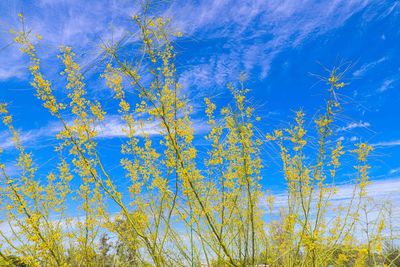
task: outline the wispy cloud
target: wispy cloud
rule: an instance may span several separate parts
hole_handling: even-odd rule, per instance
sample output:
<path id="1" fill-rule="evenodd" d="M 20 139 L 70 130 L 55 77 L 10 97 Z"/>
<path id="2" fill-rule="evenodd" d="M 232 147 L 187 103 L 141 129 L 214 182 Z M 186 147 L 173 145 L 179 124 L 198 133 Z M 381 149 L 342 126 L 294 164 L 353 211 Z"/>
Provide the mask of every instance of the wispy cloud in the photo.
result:
<path id="1" fill-rule="evenodd" d="M 359 121 L 361 122 L 353 122 L 347 125 L 347 126 L 341 127 L 337 130 L 338 132 L 345 131 L 349 131 L 358 128 L 366 128 L 371 126 L 370 123 L 366 122 Z"/>
<path id="2" fill-rule="evenodd" d="M 385 57 L 383 57 L 377 60 L 363 65 L 357 70 L 353 73 L 353 76 L 359 77 L 362 76 L 370 70 L 374 68 L 381 63 L 385 62 L 389 58 Z"/>
<path id="3" fill-rule="evenodd" d="M 379 142 L 372 144 L 372 146 L 379 147 L 388 147 L 399 146 L 400 144 L 400 140 L 395 140 L 391 141 L 385 141 Z"/>
<path id="4" fill-rule="evenodd" d="M 20 132 L 20 136 L 21 142 L 25 145 L 39 147 L 38 144 L 50 139 L 54 139 L 56 134 L 61 131 L 62 127 L 61 123 L 50 123 L 46 126 L 38 129 L 29 130 Z M 95 130 L 98 132 L 96 138 L 101 139 L 126 138 L 126 124 L 120 120 L 118 116 L 108 115 L 103 122 L 95 126 Z M 142 136 L 147 135 L 152 136 L 161 135 L 163 131 L 158 121 L 152 122 L 145 122 L 137 125 L 136 132 L 136 136 Z M 1 139 L 5 141 L 0 142 L 0 147 L 3 149 L 10 149 L 14 147 L 14 143 L 12 137 L 6 132 L 4 131 L 0 133 Z M 207 131 L 209 128 L 205 122 L 194 120 L 193 126 L 196 134 L 201 134 Z"/>
<path id="5" fill-rule="evenodd" d="M 129 28 L 132 23 L 129 19 L 140 7 L 127 1 L 101 0 L 92 2 L 88 1 L 79 1 L 75 0 L 65 1 L 58 0 L 54 1 L 42 0 L 31 2 L 18 0 L 14 1 L 0 1 L 0 15 L 2 18 L 0 36 L 1 44 L 12 44 L 13 36 L 7 31 L 11 29 L 17 30 L 21 29 L 21 25 L 17 18 L 17 13 L 22 12 L 26 20 L 26 27 L 36 34 L 41 34 L 44 40 L 39 44 L 40 55 L 43 59 L 52 58 L 57 53 L 60 45 L 68 45 L 85 54 L 85 60 L 89 62 L 95 58 L 102 52 L 99 46 L 103 40 L 120 39 L 123 35 L 131 32 Z M 22 59 L 24 58 L 16 45 L 12 45 L 0 50 L 0 80 L 4 80 L 12 78 L 24 78 L 26 75 L 26 62 Z M 46 64 L 46 59 L 42 61 Z"/>
<path id="6" fill-rule="evenodd" d="M 22 79 L 26 77 L 26 68 L 20 64 L 16 65 L 11 65 L 6 63 L 9 63 L 4 61 L 6 60 L 1 60 L 1 56 L 0 58 L 0 65 L 4 66 L 8 66 L 6 67 L 0 67 L 0 81 L 2 80 L 6 80 L 12 78 Z M 22 59 L 18 57 L 12 56 L 15 59 L 11 61 L 15 61 L 20 60 L 22 61 Z"/>
<path id="7" fill-rule="evenodd" d="M 394 168 L 389 171 L 389 175 L 398 174 L 400 173 L 400 167 L 398 168 Z"/>
<path id="8" fill-rule="evenodd" d="M 393 84 L 396 81 L 393 79 L 386 79 L 388 80 L 384 80 L 380 87 L 378 88 L 378 92 L 382 92 L 386 91 L 391 88 Z"/>
<path id="9" fill-rule="evenodd" d="M 28 144 L 35 141 L 39 140 L 43 141 L 42 137 L 43 138 L 48 137 L 54 137 L 56 133 L 58 133 L 61 129 L 61 125 L 59 124 L 53 123 L 49 123 L 46 127 L 42 127 L 42 128 L 23 131 L 19 132 L 21 142 L 24 144 Z M 0 135 L 4 137 L 1 139 L 4 141 L 0 142 L 0 147 L 5 150 L 14 147 L 14 142 L 12 136 L 6 131 L 2 131 Z"/>
<path id="10" fill-rule="evenodd" d="M 359 140 L 360 139 L 356 136 L 352 136 L 350 139 L 351 142 L 355 142 Z"/>
<path id="11" fill-rule="evenodd" d="M 217 53 L 213 56 L 201 55 L 204 59 L 201 67 L 203 72 L 207 69 L 211 69 L 218 85 L 234 78 L 242 71 L 250 72 L 256 70 L 259 77 L 264 78 L 268 73 L 272 62 L 279 53 L 288 48 L 292 48 L 300 45 L 307 39 L 316 37 L 333 29 L 340 27 L 352 16 L 370 5 L 373 1 L 367 0 L 336 0 L 328 2 L 323 2 L 311 0 L 302 1 L 292 0 L 274 1 L 254 0 L 203 0 L 201 1 L 174 1 L 169 5 L 160 5 L 161 9 L 160 13 L 172 18 L 175 26 L 183 31 L 189 39 L 202 40 L 207 39 L 220 41 L 217 45 L 224 48 L 222 52 Z M 20 0 L 8 6 L 8 1 L 0 4 L 0 14 L 4 19 L 5 27 L 18 28 L 16 14 L 20 11 L 26 11 L 27 24 L 36 33 L 41 33 L 44 38 L 45 55 L 49 56 L 56 51 L 59 45 L 64 44 L 74 46 L 78 51 L 83 48 L 86 58 L 95 57 L 99 52 L 99 45 L 102 40 L 117 39 L 131 32 L 133 27 L 129 20 L 129 16 L 139 11 L 139 5 L 133 4 L 129 1 L 99 0 L 94 2 L 73 0 L 69 1 L 56 1 L 42 0 L 30 3 Z M 20 71 L 13 70 L 0 63 L 0 78 L 10 78 L 14 73 L 20 75 Z M 0 62 L 6 62 L 7 55 L 11 50 L 6 53 L 0 53 Z M 19 57 L 12 61 L 8 60 L 9 66 L 18 66 Z M 10 40 L 10 36 L 6 33 L 1 33 L 0 39 Z M 17 50 L 12 50 L 12 54 L 18 54 Z M 193 74 L 185 73 L 186 77 Z"/>
<path id="12" fill-rule="evenodd" d="M 308 40 L 312 39 L 341 26 L 352 16 L 369 5 L 371 1 L 346 1 L 338 0 L 329 2 L 287 0 L 283 1 L 239 1 L 231 0 L 217 1 L 210 0 L 195 2 L 187 2 L 183 5 L 178 1 L 171 7 L 168 13 L 173 17 L 177 26 L 183 28 L 184 32 L 189 32 L 198 40 L 209 39 L 218 41 L 218 47 L 224 47 L 223 51 L 215 56 L 204 59 L 204 55 L 201 55 L 203 62 L 200 66 L 201 70 L 207 69 L 215 76 L 231 79 L 237 79 L 241 70 L 258 76 L 254 77 L 264 79 L 269 73 L 273 61 L 282 51 L 299 46 Z M 194 68 L 185 76 L 194 76 L 200 74 Z M 217 86 L 222 82 L 220 78 L 213 84 Z M 186 79 L 186 81 L 193 81 L 197 79 Z M 191 87 L 193 83 L 186 83 Z"/>
<path id="13" fill-rule="evenodd" d="M 369 207 L 370 219 L 372 220 L 377 217 L 383 204 L 389 203 L 393 207 L 398 207 L 400 204 L 400 176 L 395 178 L 382 180 L 376 180 L 367 185 L 366 188 L 367 196 L 371 198 L 378 205 Z M 354 193 L 354 183 L 347 183 L 340 185 L 336 185 L 336 192 L 331 196 L 330 201 L 331 204 L 329 213 L 326 215 L 331 218 L 335 212 L 331 210 L 340 206 L 346 206 L 352 198 Z M 287 192 L 278 193 L 272 194 L 275 200 L 275 204 L 273 212 L 275 215 L 279 215 L 280 210 L 287 207 Z M 392 222 L 396 227 L 400 222 L 400 210 L 395 208 L 392 217 Z M 268 209 L 268 203 L 264 199 L 261 203 L 261 205 L 264 209 Z M 311 212 L 311 216 L 315 216 L 315 212 Z"/>
<path id="14" fill-rule="evenodd" d="M 96 126 L 96 129 L 98 133 L 97 138 L 109 139 L 110 138 L 124 138 L 127 136 L 125 130 L 127 127 L 125 123 L 120 120 L 117 116 L 109 116 L 104 122 Z M 141 136 L 145 135 L 154 136 L 163 134 L 163 130 L 158 121 L 154 121 L 152 122 L 144 122 L 137 125 L 136 129 L 136 136 Z M 207 131 L 209 127 L 204 121 L 194 120 L 192 125 L 194 129 L 196 134 L 201 134 Z"/>

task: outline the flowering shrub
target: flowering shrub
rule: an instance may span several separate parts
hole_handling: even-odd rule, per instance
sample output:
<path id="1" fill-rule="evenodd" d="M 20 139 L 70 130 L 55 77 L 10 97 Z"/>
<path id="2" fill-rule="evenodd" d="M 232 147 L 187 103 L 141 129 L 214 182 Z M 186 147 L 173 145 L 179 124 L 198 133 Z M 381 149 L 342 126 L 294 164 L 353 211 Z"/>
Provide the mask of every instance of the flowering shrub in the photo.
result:
<path id="1" fill-rule="evenodd" d="M 368 160 L 372 147 L 362 142 L 348 151 L 334 137 L 334 121 L 342 109 L 336 94 L 345 87 L 340 73 L 335 68 L 326 81 L 328 96 L 324 110 L 314 119 L 315 131 L 305 128 L 306 116 L 301 110 L 296 113 L 294 124 L 260 137 L 254 123 L 259 120 L 246 98 L 249 92 L 242 79 L 238 86 L 228 85 L 232 98 L 232 103 L 220 108 L 209 98 L 204 98 L 205 110 L 209 131 L 205 138 L 208 143 L 206 155 L 201 155 L 194 143 L 193 111 L 178 82 L 173 40 L 181 35 L 171 29 L 167 20 L 146 14 L 131 17 L 140 35 L 142 58 L 129 63 L 116 46 L 104 44 L 104 52 L 110 59 L 101 76 L 113 94 L 126 136 L 120 150 L 120 167 L 125 173 L 124 179 L 129 183 L 128 192 L 116 184 L 117 180 L 105 166 L 103 158 L 98 149 L 98 124 L 105 120 L 106 113 L 100 102 L 91 100 L 87 93 L 83 74 L 71 47 L 61 47 L 59 58 L 65 68 L 60 74 L 66 81 L 66 98 L 57 98 L 50 80 L 45 77 L 35 45 L 26 31 L 15 32 L 15 41 L 30 60 L 31 83 L 43 105 L 61 124 L 62 128 L 56 137 L 59 141 L 54 151 L 59 160 L 58 167 L 41 180 L 32 155 L 24 147 L 5 104 L 0 104 L 0 112 L 3 124 L 12 134 L 20 172 L 17 176 L 9 175 L 5 164 L 0 164 L 2 182 L 1 195 L 2 223 L 9 225 L 9 231 L 0 231 L 1 244 L 0 253 L 2 265 L 19 266 L 305 266 L 351 266 L 390 265 L 399 261 L 396 249 L 385 252 L 392 239 L 383 237 L 384 230 L 391 227 L 384 218 L 383 210 L 370 221 L 360 218 L 369 215 L 367 211 Z M 265 142 L 276 147 L 281 158 L 282 170 L 287 186 L 285 204 L 276 208 L 274 195 L 266 193 L 261 185 L 269 183 L 261 174 L 265 157 L 262 153 Z M 354 167 L 355 173 L 352 197 L 346 204 L 332 205 L 332 199 L 336 192 L 335 179 L 345 154 L 355 154 Z M 146 123 L 154 123 L 159 129 L 160 138 L 156 140 L 140 129 Z M 78 217 L 67 215 L 66 211 L 72 200 L 85 214 Z M 133 92 L 137 98 L 134 102 L 126 95 Z M 80 185 L 76 190 L 71 187 L 72 180 Z"/>

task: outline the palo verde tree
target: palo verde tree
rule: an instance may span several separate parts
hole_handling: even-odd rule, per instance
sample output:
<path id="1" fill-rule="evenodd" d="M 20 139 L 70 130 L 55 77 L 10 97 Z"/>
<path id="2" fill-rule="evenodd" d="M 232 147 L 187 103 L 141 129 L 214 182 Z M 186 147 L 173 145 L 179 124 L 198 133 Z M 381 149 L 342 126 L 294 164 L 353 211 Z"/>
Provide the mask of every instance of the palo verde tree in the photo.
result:
<path id="1" fill-rule="evenodd" d="M 353 149 L 347 150 L 340 141 L 335 141 L 335 120 L 342 107 L 336 94 L 346 86 L 338 69 L 334 69 L 326 80 L 327 88 L 327 100 L 323 109 L 314 119 L 314 127 L 305 128 L 306 117 L 302 110 L 296 113 L 294 123 L 285 128 L 260 135 L 254 123 L 259 119 L 246 97 L 249 92 L 242 78 L 238 84 L 227 85 L 233 99 L 227 106 L 219 107 L 209 98 L 204 99 L 206 121 L 209 130 L 205 137 L 208 146 L 206 155 L 200 154 L 194 142 L 195 132 L 191 103 L 180 86 L 175 64 L 174 40 L 182 35 L 173 31 L 168 20 L 150 14 L 147 3 L 141 14 L 132 17 L 132 27 L 136 27 L 140 47 L 135 51 L 122 51 L 121 45 L 104 43 L 103 48 L 107 61 L 100 76 L 113 94 L 119 118 L 124 124 L 125 137 L 121 143 L 119 168 L 124 172 L 124 177 L 115 177 L 104 162 L 104 156 L 99 152 L 98 125 L 105 121 L 107 114 L 100 101 L 92 101 L 80 66 L 71 47 L 60 47 L 59 59 L 64 68 L 59 77 L 65 80 L 64 97 L 57 97 L 53 84 L 46 76 L 32 35 L 26 30 L 15 32 L 15 42 L 30 61 L 31 84 L 43 106 L 62 126 L 56 137 L 59 143 L 53 149 L 58 161 L 57 166 L 44 177 L 37 169 L 38 164 L 31 153 L 26 150 L 5 103 L 0 105 L 0 112 L 3 125 L 11 134 L 15 149 L 18 174 L 8 174 L 9 160 L 0 164 L 2 184 L 1 195 L 2 224 L 9 230 L 0 230 L 2 265 L 49 266 L 258 266 L 353 266 L 392 265 L 400 256 L 385 253 L 383 232 L 392 225 L 384 219 L 384 209 L 368 222 L 368 201 L 366 187 L 369 182 L 367 160 L 372 147 L 364 143 L 357 144 Z M 261 184 L 268 185 L 268 177 L 263 177 L 263 161 L 268 160 L 262 153 L 266 143 L 275 147 L 281 160 L 282 172 L 287 185 L 285 204 L 276 208 L 273 194 L 267 194 Z M 355 173 L 352 197 L 344 204 L 334 206 L 331 200 L 336 193 L 335 181 L 343 156 L 352 155 Z M 74 216 L 66 213 L 71 201 L 84 212 L 82 216 Z M 142 128 L 149 124 L 156 125 L 159 136 L 156 140 Z M 122 178 L 129 185 L 127 190 L 117 183 Z M 80 186 L 74 189 L 72 181 Z"/>

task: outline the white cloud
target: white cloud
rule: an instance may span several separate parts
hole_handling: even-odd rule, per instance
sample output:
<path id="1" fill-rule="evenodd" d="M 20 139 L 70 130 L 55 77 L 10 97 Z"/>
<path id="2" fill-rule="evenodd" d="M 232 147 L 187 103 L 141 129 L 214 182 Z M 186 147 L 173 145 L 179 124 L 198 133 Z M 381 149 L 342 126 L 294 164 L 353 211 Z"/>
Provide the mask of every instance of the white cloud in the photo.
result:
<path id="1" fill-rule="evenodd" d="M 337 138 L 336 142 L 340 141 L 344 141 L 345 139 L 345 137 L 343 136 L 339 136 L 341 137 Z"/>
<path id="2" fill-rule="evenodd" d="M 0 68 L 0 81 L 2 80 L 6 80 L 12 78 L 22 79 L 23 78 L 26 76 L 25 68 L 20 65 L 10 65 L 12 66 L 8 66 L 5 68 Z M 2 64 L 1 60 L 0 63 L 1 64 Z"/>
<path id="3" fill-rule="evenodd" d="M 0 15 L 2 18 L 0 38 L 2 44 L 8 44 L 12 43 L 13 36 L 6 30 L 12 29 L 19 30 L 21 25 L 17 18 L 17 14 L 20 12 L 24 13 L 26 28 L 31 29 L 33 34 L 41 34 L 43 39 L 38 47 L 40 56 L 42 59 L 53 58 L 61 45 L 67 45 L 71 46 L 81 53 L 85 54 L 84 59 L 86 63 L 91 61 L 101 53 L 100 45 L 102 41 L 111 39 L 118 40 L 125 34 L 131 33 L 132 22 L 129 20 L 130 16 L 138 10 L 138 5 L 133 4 L 129 1 L 103 0 L 95 1 L 82 1 L 72 0 L 68 1 L 60 0 L 52 1 L 44 0 L 29 2 L 19 0 L 14 1 L 0 1 Z M 0 80 L 4 80 L 12 78 L 24 78 L 26 75 L 26 62 L 23 61 L 23 56 L 15 44 L 0 51 Z"/>
<path id="4" fill-rule="evenodd" d="M 62 124 L 53 122 L 42 128 L 19 132 L 21 141 L 25 145 L 39 147 L 38 144 L 50 139 L 54 139 L 56 134 L 62 129 Z M 120 120 L 118 116 L 107 115 L 103 122 L 97 125 L 95 129 L 98 134 L 96 138 L 100 139 L 121 138 L 126 138 L 126 133 L 122 130 L 126 128 L 126 124 Z M 136 135 L 139 136 L 148 135 L 153 136 L 162 134 L 162 130 L 158 122 L 145 122 L 137 126 Z M 0 135 L 4 141 L 0 142 L 0 147 L 5 150 L 13 148 L 14 144 L 11 136 L 4 130 Z M 208 130 L 208 125 L 202 121 L 194 120 L 193 125 L 196 134 L 202 134 Z"/>
<path id="5" fill-rule="evenodd" d="M 400 224 L 400 209 L 396 208 L 400 206 L 400 177 L 396 177 L 398 178 L 371 181 L 371 183 L 366 186 L 367 197 L 371 197 L 376 206 L 370 206 L 369 215 L 370 219 L 373 220 L 378 217 L 378 215 L 383 204 L 389 204 L 394 208 L 392 216 L 392 222 L 395 227 Z M 330 197 L 330 209 L 327 216 L 331 218 L 334 214 L 331 209 L 336 207 L 348 205 L 354 193 L 354 183 L 347 183 L 340 185 L 336 185 L 337 192 Z M 287 207 L 287 192 L 272 194 L 275 200 L 273 213 L 278 216 L 281 209 Z M 268 205 L 265 198 L 260 202 L 262 209 L 268 209 Z M 311 216 L 315 216 L 315 212 L 311 212 Z M 319 194 L 316 191 L 316 196 Z"/>
<path id="6" fill-rule="evenodd" d="M 306 39 L 312 39 L 333 29 L 340 27 L 353 15 L 369 5 L 370 1 L 356 1 L 338 0 L 329 2 L 319 2 L 308 0 L 300 2 L 296 0 L 273 1 L 255 0 L 249 1 L 223 0 L 225 1 L 206 0 L 195 3 L 187 1 L 184 5 L 178 1 L 173 4 L 167 13 L 172 16 L 176 25 L 200 41 L 204 39 L 217 40 L 228 40 L 219 45 L 225 49 L 214 57 L 210 57 L 206 63 L 202 63 L 199 68 L 212 70 L 213 76 L 225 76 L 229 81 L 237 80 L 240 72 L 245 71 L 253 74 L 256 69 L 257 78 L 265 78 L 268 74 L 272 62 L 279 53 L 286 49 L 300 46 Z M 223 64 L 226 68 L 216 68 Z M 215 81 L 214 86 L 219 84 Z M 203 66 L 208 63 L 208 67 Z"/>
<path id="7" fill-rule="evenodd" d="M 381 63 L 385 62 L 387 59 L 387 57 L 383 57 L 375 61 L 365 64 L 360 67 L 360 69 L 356 70 L 353 74 L 353 76 L 360 77 L 358 76 L 362 76 L 367 72 L 375 67 Z"/>
<path id="8" fill-rule="evenodd" d="M 50 124 L 45 127 L 31 130 L 23 131 L 19 133 L 21 142 L 24 144 L 28 144 L 32 142 L 34 142 L 41 139 L 41 138 L 48 137 L 54 137 L 57 132 L 61 129 L 61 125 L 53 123 L 48 123 Z M 9 149 L 15 146 L 14 145 L 13 139 L 7 131 L 3 131 L 0 135 L 4 136 L 3 137 L 2 140 L 4 141 L 0 142 L 0 147 L 3 149 Z"/>
<path id="9" fill-rule="evenodd" d="M 349 124 L 346 126 L 342 127 L 337 130 L 338 132 L 343 131 L 348 131 L 352 130 L 356 128 L 366 128 L 370 127 L 370 123 L 366 122 L 365 122 L 359 121 L 361 122 L 353 122 Z"/>
<path id="10" fill-rule="evenodd" d="M 373 2 L 369 0 L 337 0 L 326 2 L 307 0 L 300 1 L 296 0 L 270 1 L 258 0 L 204 0 L 200 1 L 173 1 L 171 5 L 163 3 L 159 5 L 162 14 L 171 17 L 175 26 L 183 31 L 187 37 L 201 41 L 206 39 L 215 40 L 222 40 L 223 52 L 216 53 L 215 57 L 206 58 L 204 63 L 210 66 L 201 66 L 203 70 L 208 68 L 213 70 L 212 74 L 216 79 L 216 85 L 237 78 L 241 71 L 251 72 L 257 70 L 258 76 L 264 78 L 268 73 L 272 62 L 277 55 L 285 49 L 295 47 L 302 44 L 306 39 L 313 38 L 341 26 L 354 14 L 361 11 Z M 44 38 L 43 48 L 45 56 L 50 56 L 55 53 L 59 45 L 64 44 L 74 46 L 76 51 L 83 51 L 85 59 L 93 59 L 100 53 L 98 46 L 102 40 L 109 40 L 113 35 L 117 39 L 132 32 L 134 26 L 129 20 L 129 16 L 139 11 L 138 6 L 130 1 L 104 0 L 95 1 L 61 0 L 52 1 L 48 0 L 42 0 L 32 3 L 19 0 L 9 6 L 5 3 L 0 3 L 0 14 L 4 19 L 6 26 L 16 28 L 18 24 L 15 18 L 17 13 L 22 10 L 26 11 L 27 25 L 36 33 L 41 33 Z M 0 78 L 10 78 L 14 71 L 4 67 L 4 64 L 0 64 Z M 6 61 L 5 56 L 0 56 L 0 62 L 8 62 L 10 66 L 20 65 L 20 59 Z M 8 40 L 7 34 L 2 33 L 0 38 Z"/>
<path id="11" fill-rule="evenodd" d="M 120 120 L 117 116 L 108 116 L 104 121 L 96 127 L 98 133 L 97 138 L 106 138 L 104 139 L 113 138 L 125 138 L 127 133 L 123 131 L 126 129 L 126 124 Z M 137 126 L 136 131 L 136 135 L 139 136 L 147 135 L 152 136 L 163 134 L 163 131 L 158 121 L 154 121 L 152 122 L 145 122 Z M 196 134 L 201 134 L 208 130 L 208 125 L 200 121 L 195 120 L 193 124 L 194 129 Z"/>
<path id="12" fill-rule="evenodd" d="M 108 116 L 105 121 L 100 124 L 95 128 L 98 133 L 97 138 L 117 138 L 126 137 L 126 132 L 123 131 L 126 129 L 126 124 L 120 120 L 117 116 Z M 137 128 L 138 134 L 158 135 L 161 133 L 161 130 L 158 122 L 149 122 L 151 123 L 146 123 L 141 126 Z"/>
<path id="13" fill-rule="evenodd" d="M 391 88 L 395 80 L 391 79 L 386 79 L 388 80 L 384 80 L 384 81 L 380 87 L 379 86 L 378 92 L 383 92 Z"/>
<path id="14" fill-rule="evenodd" d="M 399 146 L 400 144 L 400 140 L 394 140 L 392 141 L 384 141 L 372 144 L 372 146 L 379 147 L 388 147 Z"/>
<path id="15" fill-rule="evenodd" d="M 391 169 L 389 172 L 389 175 L 397 174 L 400 173 L 400 168 L 393 168 L 395 169 Z"/>
<path id="16" fill-rule="evenodd" d="M 351 142 L 354 142 L 359 140 L 359 138 L 355 136 L 352 136 L 350 139 Z"/>

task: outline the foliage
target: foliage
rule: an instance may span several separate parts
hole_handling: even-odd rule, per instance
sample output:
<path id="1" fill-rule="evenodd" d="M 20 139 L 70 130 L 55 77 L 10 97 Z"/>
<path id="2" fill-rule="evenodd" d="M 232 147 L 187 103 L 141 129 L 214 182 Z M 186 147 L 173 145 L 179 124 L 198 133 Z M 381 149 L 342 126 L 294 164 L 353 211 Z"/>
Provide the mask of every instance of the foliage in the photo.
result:
<path id="1" fill-rule="evenodd" d="M 106 113 L 100 102 L 91 100 L 87 93 L 83 74 L 71 47 L 61 47 L 59 58 L 64 66 L 61 76 L 66 79 L 66 98 L 56 97 L 51 81 L 46 78 L 36 48 L 28 31 L 15 32 L 15 41 L 30 60 L 31 83 L 43 105 L 63 126 L 57 137 L 59 142 L 54 151 L 59 161 L 58 166 L 44 178 L 37 168 L 33 155 L 25 149 L 6 104 L 1 104 L 0 109 L 3 124 L 12 134 L 20 172 L 17 176 L 9 175 L 5 164 L 0 165 L 4 185 L 1 189 L 1 208 L 10 231 L 0 231 L 2 265 L 19 266 L 199 266 L 203 264 L 210 266 L 345 266 L 391 265 L 398 264 L 398 249 L 384 249 L 384 233 L 391 225 L 386 222 L 383 211 L 371 221 L 366 220 L 369 201 L 367 194 L 370 146 L 362 142 L 348 152 L 341 142 L 334 139 L 334 121 L 342 109 L 336 93 L 343 88 L 342 75 L 337 69 L 333 70 L 327 80 L 329 96 L 323 111 L 314 119 L 315 131 L 306 128 L 306 117 L 303 111 L 296 112 L 294 124 L 261 137 L 254 124 L 257 120 L 252 105 L 245 99 L 249 91 L 241 78 L 239 85 L 228 85 L 233 101 L 220 109 L 209 97 L 205 99 L 206 113 L 209 130 L 206 139 L 209 148 L 206 156 L 200 154 L 194 143 L 193 111 L 179 84 L 175 65 L 174 40 L 181 34 L 173 32 L 167 20 L 146 13 L 146 6 L 143 14 L 131 17 L 140 37 L 142 55 L 128 57 L 120 51 L 118 45 L 104 44 L 104 51 L 110 60 L 101 76 L 111 90 L 119 107 L 117 111 L 125 126 L 126 138 L 121 146 L 120 167 L 126 173 L 124 178 L 114 177 L 104 164 L 104 160 L 98 149 L 98 125 L 105 120 Z M 278 148 L 282 164 L 282 170 L 287 186 L 287 197 L 285 205 L 276 207 L 273 194 L 265 194 L 261 186 L 263 163 L 262 147 L 267 143 Z M 336 192 L 335 180 L 344 155 L 353 155 L 355 175 L 352 197 L 346 204 L 334 205 L 331 201 Z M 159 128 L 160 139 L 155 139 L 141 128 L 148 123 L 155 123 Z M 83 216 L 73 217 L 66 212 L 72 202 L 83 210 Z M 129 196 L 117 183 L 119 178 L 129 182 Z M 77 189 L 73 189 L 72 182 L 80 184 Z M 118 212 L 112 212 L 110 206 L 117 207 Z M 136 99 L 129 97 L 134 92 Z"/>

